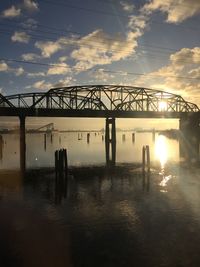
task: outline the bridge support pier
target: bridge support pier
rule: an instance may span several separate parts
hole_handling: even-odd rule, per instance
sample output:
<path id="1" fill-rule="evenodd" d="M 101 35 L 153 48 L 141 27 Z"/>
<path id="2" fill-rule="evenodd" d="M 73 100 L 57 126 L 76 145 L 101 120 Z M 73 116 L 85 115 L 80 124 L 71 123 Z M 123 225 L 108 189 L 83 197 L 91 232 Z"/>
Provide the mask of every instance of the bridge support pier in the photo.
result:
<path id="1" fill-rule="evenodd" d="M 199 117 L 199 113 L 195 113 L 191 115 L 188 114 L 183 116 L 182 116 L 179 122 L 180 136 L 179 140 L 180 152 L 180 157 L 185 159 L 190 162 L 198 162 L 199 160 L 199 148 L 200 136 Z"/>
<path id="2" fill-rule="evenodd" d="M 19 115 L 20 125 L 20 169 L 23 175 L 24 171 L 25 173 L 26 165 L 26 141 L 25 124 L 25 116 L 21 115 L 20 117 Z"/>
<path id="3" fill-rule="evenodd" d="M 107 166 L 114 166 L 116 162 L 116 129 L 115 118 L 106 118 L 105 135 L 105 142 L 106 158 L 106 162 Z M 111 149 L 111 156 L 110 153 L 110 147 Z"/>

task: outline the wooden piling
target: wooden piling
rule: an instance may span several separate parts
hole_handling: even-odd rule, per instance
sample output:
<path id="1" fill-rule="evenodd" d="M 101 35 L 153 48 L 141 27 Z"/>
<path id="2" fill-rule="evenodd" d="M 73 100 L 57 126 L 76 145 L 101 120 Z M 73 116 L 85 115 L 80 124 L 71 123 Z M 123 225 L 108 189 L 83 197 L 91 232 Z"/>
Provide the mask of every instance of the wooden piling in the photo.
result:
<path id="1" fill-rule="evenodd" d="M 149 174 L 150 170 L 150 152 L 149 145 L 146 145 L 146 149 L 147 159 L 147 171 Z"/>
<path id="2" fill-rule="evenodd" d="M 145 164 L 146 162 L 145 157 L 146 151 L 145 150 L 145 146 L 143 146 L 142 151 L 142 170 L 144 174 L 145 170 Z"/>
<path id="3" fill-rule="evenodd" d="M 46 152 L 46 140 L 47 142 L 46 134 L 44 134 L 44 149 Z"/>
<path id="4" fill-rule="evenodd" d="M 61 203 L 63 197 L 66 198 L 67 196 L 68 177 L 68 165 L 67 150 L 65 149 L 55 150 L 55 171 L 56 175 L 55 184 L 55 200 L 56 204 Z"/>
<path id="5" fill-rule="evenodd" d="M 147 146 L 143 146 L 142 151 L 142 170 L 144 174 L 146 170 L 146 165 L 147 167 L 147 171 L 149 174 L 150 170 L 150 150 L 149 145 L 145 145 Z"/>
<path id="6" fill-rule="evenodd" d="M 87 133 L 87 142 L 89 145 L 90 139 L 90 133 Z"/>
<path id="7" fill-rule="evenodd" d="M 132 142 L 135 143 L 135 133 L 132 133 Z"/>

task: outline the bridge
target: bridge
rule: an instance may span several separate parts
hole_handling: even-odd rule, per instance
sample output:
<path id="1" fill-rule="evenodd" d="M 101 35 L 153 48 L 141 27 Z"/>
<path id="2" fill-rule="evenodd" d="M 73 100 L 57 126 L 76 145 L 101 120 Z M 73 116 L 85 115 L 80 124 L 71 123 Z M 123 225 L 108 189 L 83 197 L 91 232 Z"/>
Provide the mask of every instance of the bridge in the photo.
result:
<path id="1" fill-rule="evenodd" d="M 42 93 L 29 93 L 6 96 L 0 95 L 0 116 L 20 116 L 65 117 L 101 117 L 130 118 L 136 117 L 155 118 L 163 117 L 180 118 L 182 113 L 195 112 L 199 111 L 198 105 L 185 101 L 181 96 L 162 91 L 136 87 L 111 85 L 90 85 L 88 86 L 75 86 L 49 89 L 49 91 Z"/>
<path id="2" fill-rule="evenodd" d="M 198 114 L 190 125 L 194 124 L 199 126 L 199 109 L 196 104 L 186 101 L 179 95 L 154 89 L 117 85 L 87 85 L 83 86 L 76 86 L 53 88 L 46 92 L 28 93 L 4 96 L 0 93 L 0 116 L 18 116 L 20 120 L 20 145 L 21 167 L 25 167 L 25 118 L 29 116 L 34 117 L 83 117 L 106 118 L 106 136 L 105 140 L 107 149 L 109 150 L 109 144 L 115 145 L 116 141 L 115 118 L 179 118 L 182 122 L 180 127 L 184 129 L 185 121 L 194 114 Z M 110 133 L 110 125 L 111 127 L 111 136 Z"/>

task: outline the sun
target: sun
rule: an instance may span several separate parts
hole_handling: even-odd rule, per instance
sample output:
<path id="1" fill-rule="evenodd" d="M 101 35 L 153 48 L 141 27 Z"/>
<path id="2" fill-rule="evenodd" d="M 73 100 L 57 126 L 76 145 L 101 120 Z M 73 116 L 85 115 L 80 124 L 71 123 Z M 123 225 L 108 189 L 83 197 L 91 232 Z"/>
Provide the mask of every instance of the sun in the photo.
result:
<path id="1" fill-rule="evenodd" d="M 163 101 L 161 101 L 158 103 L 158 107 L 159 111 L 166 111 L 167 109 L 167 102 Z"/>

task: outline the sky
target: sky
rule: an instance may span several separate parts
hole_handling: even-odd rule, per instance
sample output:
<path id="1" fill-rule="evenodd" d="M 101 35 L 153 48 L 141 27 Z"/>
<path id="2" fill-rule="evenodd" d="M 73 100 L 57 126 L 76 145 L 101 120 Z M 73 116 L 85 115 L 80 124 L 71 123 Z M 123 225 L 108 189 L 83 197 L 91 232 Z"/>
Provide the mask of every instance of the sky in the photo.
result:
<path id="1" fill-rule="evenodd" d="M 1 0 L 0 5 L 0 92 L 5 95 L 34 92 L 44 92 L 54 87 L 75 85 L 98 84 L 113 84 L 137 86 L 159 89 L 182 95 L 188 101 L 194 102 L 200 106 L 200 18 L 200 0 L 148 0 L 144 1 L 128 0 L 36 0 Z"/>

